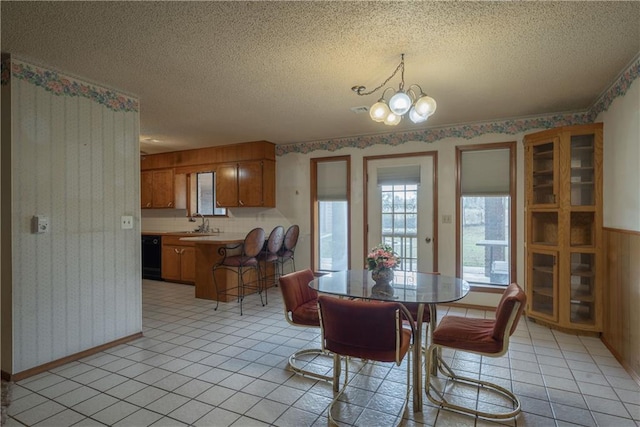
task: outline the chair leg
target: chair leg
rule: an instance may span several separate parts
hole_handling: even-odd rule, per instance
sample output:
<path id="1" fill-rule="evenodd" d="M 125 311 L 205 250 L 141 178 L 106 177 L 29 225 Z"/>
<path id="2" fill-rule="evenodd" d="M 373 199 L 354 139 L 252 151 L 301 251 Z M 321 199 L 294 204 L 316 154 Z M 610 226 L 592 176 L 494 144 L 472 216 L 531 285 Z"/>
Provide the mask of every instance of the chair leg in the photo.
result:
<path id="1" fill-rule="evenodd" d="M 440 351 L 434 352 L 434 349 L 440 350 L 439 346 L 435 345 L 431 345 L 428 351 L 427 362 L 428 362 L 425 385 L 425 391 L 429 400 L 442 408 L 472 415 L 488 419 L 503 419 L 512 418 L 521 412 L 521 405 L 517 396 L 511 391 L 496 384 L 485 381 L 457 375 L 449 365 L 442 359 Z M 454 404 L 448 401 L 445 396 L 446 383 L 441 392 L 431 383 L 432 369 L 434 363 L 437 363 L 439 371 L 448 378 L 449 381 L 486 389 L 495 393 L 510 401 L 514 409 L 510 411 L 495 413 L 486 412 Z M 432 395 L 432 390 L 438 396 L 436 397 Z M 438 360 L 433 360 L 435 353 Z"/>
<path id="2" fill-rule="evenodd" d="M 221 297 L 222 293 L 221 293 L 217 283 L 216 276 L 216 269 L 215 266 L 212 270 L 213 279 L 215 288 L 216 288 L 216 304 L 213 311 L 217 311 Z"/>
<path id="3" fill-rule="evenodd" d="M 244 288 L 244 277 L 242 269 L 242 267 L 238 267 L 238 282 L 239 290 L 238 294 L 239 294 L 240 313 L 241 317 L 243 314 L 243 310 Z"/>
<path id="4" fill-rule="evenodd" d="M 347 357 L 344 358 L 345 362 L 345 373 L 344 380 L 341 390 L 339 387 L 339 380 L 341 368 L 341 364 L 340 360 L 341 358 L 338 354 L 334 354 L 333 381 L 333 386 L 334 392 L 338 392 L 330 404 L 328 410 L 328 417 L 331 424 L 335 425 L 339 425 L 334 419 L 332 414 L 334 405 L 342 395 L 346 389 L 348 383 L 349 363 L 349 358 Z"/>
<path id="5" fill-rule="evenodd" d="M 341 367 L 340 356 L 334 353 L 333 384 L 334 392 L 339 392 L 334 398 L 329 406 L 328 413 L 330 424 L 339 425 L 337 421 L 332 416 L 333 408 L 345 391 L 349 381 L 348 379 L 349 373 L 349 361 L 350 357 L 346 356 L 344 357 L 345 363 L 345 372 L 343 384 L 341 389 L 339 389 L 339 380 Z M 407 367 L 406 390 L 404 404 L 400 412 L 398 426 L 402 420 L 407 407 L 411 390 L 411 354 L 412 350 L 410 349 L 407 353 Z"/>

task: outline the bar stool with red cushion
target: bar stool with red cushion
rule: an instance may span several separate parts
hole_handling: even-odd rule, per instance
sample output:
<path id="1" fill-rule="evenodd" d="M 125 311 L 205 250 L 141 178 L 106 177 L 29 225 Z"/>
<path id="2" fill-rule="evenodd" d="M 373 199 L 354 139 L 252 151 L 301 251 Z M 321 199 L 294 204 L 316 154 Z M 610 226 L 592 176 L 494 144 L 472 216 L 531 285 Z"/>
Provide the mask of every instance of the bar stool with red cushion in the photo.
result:
<path id="1" fill-rule="evenodd" d="M 414 329 L 413 322 L 407 323 L 411 328 L 404 327 L 405 319 L 410 319 L 410 315 L 407 310 L 402 304 L 393 302 L 375 304 L 371 304 L 367 301 L 342 299 L 321 295 L 317 298 L 320 315 L 323 349 L 332 352 L 334 356 L 334 390 L 337 390 L 341 368 L 341 356 L 345 361 L 345 375 L 342 387 L 329 406 L 328 413 L 330 422 L 337 424 L 332 415 L 334 406 L 346 389 L 348 382 L 349 358 L 354 357 L 371 361 L 388 362 L 394 362 L 399 366 L 408 354 L 407 375 L 407 385 L 404 405 L 401 412 L 405 411 L 411 389 L 410 385 L 411 371 L 411 352 Z"/>
<path id="2" fill-rule="evenodd" d="M 214 310 L 217 310 L 219 303 L 223 296 L 230 293 L 230 290 L 235 289 L 236 293 L 231 295 L 236 296 L 240 305 L 240 314 L 243 314 L 242 305 L 247 289 L 259 292 L 262 305 L 264 306 L 264 302 L 262 298 L 262 289 L 260 275 L 260 266 L 257 257 L 263 247 L 265 239 L 265 231 L 261 228 L 253 228 L 246 236 L 242 244 L 225 247 L 220 247 L 219 252 L 223 258 L 216 264 L 212 268 L 214 283 L 216 287 L 217 301 Z M 237 272 L 237 280 L 236 285 L 225 289 L 220 288 L 216 279 L 216 271 L 220 269 L 232 270 Z M 255 271 L 255 280 L 248 282 L 245 281 L 245 273 L 252 270 Z M 233 254 L 237 249 L 241 250 L 239 254 Z"/>
<path id="3" fill-rule="evenodd" d="M 428 363 L 425 385 L 425 390 L 428 398 L 435 404 L 447 409 L 489 419 L 502 419 L 515 417 L 521 410 L 520 401 L 514 393 L 498 385 L 485 381 L 457 375 L 441 356 L 441 349 L 446 348 L 464 352 L 468 352 L 490 357 L 500 357 L 508 351 L 509 339 L 515 330 L 526 303 L 526 296 L 524 292 L 515 282 L 507 287 L 497 307 L 494 319 L 482 319 L 448 315 L 443 318 L 432 333 L 432 342 L 427 353 Z M 489 390 L 505 399 L 512 405 L 513 409 L 505 412 L 486 412 L 454 404 L 448 401 L 445 396 L 446 389 L 440 390 L 431 382 L 431 367 L 435 362 L 438 366 L 440 372 L 445 375 L 452 384 L 458 383 Z M 433 397 L 432 392 L 438 395 Z"/>
<path id="4" fill-rule="evenodd" d="M 307 285 L 316 277 L 310 269 L 300 270 L 280 277 L 279 282 L 284 304 L 285 318 L 291 325 L 303 327 L 312 327 L 319 328 L 320 324 L 317 303 L 318 293 Z M 333 375 L 326 375 L 300 367 L 298 361 L 302 356 L 313 357 L 321 356 L 325 357 L 331 355 L 319 348 L 314 349 L 303 349 L 296 352 L 289 357 L 289 366 L 295 373 L 323 380 L 330 381 L 333 379 Z"/>

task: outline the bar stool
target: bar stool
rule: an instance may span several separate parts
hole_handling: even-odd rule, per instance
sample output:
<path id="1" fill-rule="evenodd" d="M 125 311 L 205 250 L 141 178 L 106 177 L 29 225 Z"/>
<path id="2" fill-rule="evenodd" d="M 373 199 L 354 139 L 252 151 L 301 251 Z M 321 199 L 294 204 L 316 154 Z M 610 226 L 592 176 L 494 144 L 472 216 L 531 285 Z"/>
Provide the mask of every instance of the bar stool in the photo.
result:
<path id="1" fill-rule="evenodd" d="M 257 256 L 259 262 L 262 264 L 263 268 L 261 268 L 262 276 L 261 278 L 263 290 L 265 291 L 265 301 L 268 305 L 268 295 L 267 291 L 270 286 L 277 286 L 279 277 L 278 260 L 278 252 L 282 247 L 285 233 L 283 225 L 274 227 L 265 243 L 263 250 Z M 269 267 L 271 264 L 271 272 Z"/>
<path id="2" fill-rule="evenodd" d="M 246 289 L 258 291 L 262 305 L 263 307 L 265 304 L 262 298 L 262 293 L 260 267 L 257 256 L 262 250 L 265 240 L 265 231 L 261 228 L 255 228 L 246 235 L 243 243 L 233 246 L 221 247 L 218 252 L 223 257 L 221 261 L 214 265 L 212 269 L 213 277 L 216 288 L 217 300 L 214 310 L 218 309 L 219 303 L 222 296 L 228 294 L 230 290 L 234 289 L 238 292 L 232 295 L 236 295 L 240 306 L 240 314 L 243 315 L 242 305 Z M 237 285 L 223 290 L 219 288 L 216 278 L 216 271 L 222 269 L 237 271 Z M 245 282 L 244 277 L 245 273 L 252 270 L 255 271 L 255 280 L 251 282 Z M 230 255 L 229 252 L 240 248 L 240 254 Z"/>
<path id="3" fill-rule="evenodd" d="M 288 262 L 292 262 L 292 272 L 295 271 L 295 264 L 294 253 L 297 243 L 299 235 L 299 225 L 291 225 L 287 230 L 285 234 L 283 244 L 281 248 L 278 252 L 278 263 L 280 270 L 280 276 L 284 275 L 284 265 Z"/>

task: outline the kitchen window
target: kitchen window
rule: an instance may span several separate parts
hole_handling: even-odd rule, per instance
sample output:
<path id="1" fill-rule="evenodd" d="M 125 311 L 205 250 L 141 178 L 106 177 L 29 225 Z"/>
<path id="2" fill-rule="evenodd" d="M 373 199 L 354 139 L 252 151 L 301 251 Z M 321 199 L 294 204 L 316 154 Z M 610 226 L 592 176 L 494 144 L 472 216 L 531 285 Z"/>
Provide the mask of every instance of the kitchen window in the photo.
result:
<path id="1" fill-rule="evenodd" d="M 196 212 L 205 216 L 227 216 L 226 208 L 216 207 L 215 178 L 215 172 L 200 172 L 196 174 L 195 185 Z"/>

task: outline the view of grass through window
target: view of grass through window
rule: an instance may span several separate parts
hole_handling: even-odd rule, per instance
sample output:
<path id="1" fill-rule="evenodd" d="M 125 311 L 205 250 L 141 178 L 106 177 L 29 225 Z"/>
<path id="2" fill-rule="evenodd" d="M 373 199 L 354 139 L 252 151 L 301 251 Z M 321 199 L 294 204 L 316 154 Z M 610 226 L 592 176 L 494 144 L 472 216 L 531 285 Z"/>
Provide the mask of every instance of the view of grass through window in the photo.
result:
<path id="1" fill-rule="evenodd" d="M 510 231 L 509 196 L 472 197 L 464 196 L 462 200 L 462 215 L 461 219 L 462 233 L 462 262 L 463 278 L 471 283 L 505 285 L 509 283 L 509 251 Z"/>

